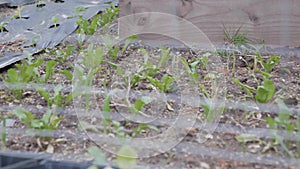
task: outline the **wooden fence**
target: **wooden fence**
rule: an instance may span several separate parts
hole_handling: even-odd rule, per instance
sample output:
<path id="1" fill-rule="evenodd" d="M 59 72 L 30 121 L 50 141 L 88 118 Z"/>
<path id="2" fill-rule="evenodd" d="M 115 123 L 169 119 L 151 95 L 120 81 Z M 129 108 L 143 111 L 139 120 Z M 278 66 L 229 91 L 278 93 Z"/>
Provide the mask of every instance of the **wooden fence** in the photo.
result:
<path id="1" fill-rule="evenodd" d="M 241 27 L 240 33 L 247 33 L 247 36 L 258 39 L 263 39 L 267 45 L 274 45 L 300 47 L 300 0 L 120 0 L 120 16 L 127 16 L 131 14 L 135 14 L 145 12 L 160 12 L 175 15 L 189 21 L 195 25 L 215 44 L 219 44 L 224 42 L 224 27 L 232 33 L 240 27 Z M 134 29 L 143 25 L 140 20 L 144 21 L 144 29 L 150 26 L 145 21 L 151 16 L 135 17 L 133 21 L 129 22 L 125 20 L 121 20 L 120 26 L 121 34 L 126 34 L 125 27 L 129 30 Z M 193 32 L 189 32 L 189 30 L 180 30 L 179 34 L 183 36 L 192 36 Z M 159 40 L 160 36 L 144 36 L 145 39 L 150 38 Z M 169 24 L 164 26 L 174 26 Z"/>

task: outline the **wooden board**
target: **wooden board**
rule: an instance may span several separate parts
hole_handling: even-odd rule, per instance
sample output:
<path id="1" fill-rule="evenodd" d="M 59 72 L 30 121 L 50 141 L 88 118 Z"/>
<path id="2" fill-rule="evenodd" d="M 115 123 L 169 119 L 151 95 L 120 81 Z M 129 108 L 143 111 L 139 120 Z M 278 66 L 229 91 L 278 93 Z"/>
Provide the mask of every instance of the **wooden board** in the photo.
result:
<path id="1" fill-rule="evenodd" d="M 212 0 L 130 0 L 120 0 L 119 4 L 120 8 L 120 16 L 127 16 L 131 14 L 136 14 L 144 12 L 160 12 L 174 15 L 178 17 L 183 18 L 191 22 L 197 27 L 215 44 L 219 44 L 224 42 L 224 27 L 230 31 L 233 32 L 242 26 L 241 32 L 246 32 L 249 37 L 265 40 L 265 43 L 269 45 L 278 45 L 283 46 L 287 45 L 296 47 L 300 46 L 300 0 Z M 149 22 L 145 22 L 152 16 L 147 15 L 143 15 L 130 20 L 121 20 L 120 33 L 122 35 L 129 34 L 123 29 L 132 30 L 137 28 L 142 29 L 149 29 Z M 181 37 L 188 36 L 195 38 L 192 31 L 183 29 L 176 33 L 181 34 Z M 156 28 L 158 29 L 181 25 L 173 22 L 164 23 Z M 143 38 L 154 39 L 160 41 L 160 36 L 143 36 Z M 176 22 L 180 22 L 178 19 Z"/>

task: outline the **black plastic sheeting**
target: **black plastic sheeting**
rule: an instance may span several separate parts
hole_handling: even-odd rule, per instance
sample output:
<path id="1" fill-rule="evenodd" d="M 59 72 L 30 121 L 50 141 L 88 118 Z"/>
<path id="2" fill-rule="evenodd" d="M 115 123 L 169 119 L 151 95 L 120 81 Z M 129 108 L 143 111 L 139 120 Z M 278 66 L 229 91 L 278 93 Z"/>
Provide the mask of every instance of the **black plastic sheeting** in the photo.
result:
<path id="1" fill-rule="evenodd" d="M 82 15 L 84 19 L 90 19 L 98 13 L 109 7 L 111 2 L 114 6 L 118 4 L 118 0 L 64 0 L 62 1 L 55 1 L 45 2 L 41 5 L 37 6 L 37 3 L 25 6 L 21 11 L 21 17 L 16 19 L 11 20 L 11 16 L 0 19 L 0 23 L 7 22 L 5 26 L 6 32 L 0 32 L 0 69 L 25 58 L 24 52 L 27 51 L 27 53 L 32 54 L 36 53 L 46 48 L 52 48 L 57 45 L 69 35 L 73 33 L 78 27 L 76 23 L 79 15 Z M 6 0 L 13 4 L 26 4 L 32 2 L 32 0 L 15 1 L 11 0 Z M 80 7 L 87 9 L 79 12 L 75 10 Z M 57 23 L 53 23 L 52 18 L 58 18 Z"/>
<path id="2" fill-rule="evenodd" d="M 42 154 L 22 153 L 6 153 L 0 152 L 0 168 L 3 169 L 86 169 L 93 164 L 89 163 L 77 163 L 62 161 L 56 161 L 48 160 L 52 157 L 48 154 Z M 97 165 L 98 169 L 103 169 L 106 167 L 104 166 L 98 166 Z"/>
<path id="3" fill-rule="evenodd" d="M 0 2 L 0 6 L 4 6 L 13 7 L 21 6 L 31 4 L 36 2 L 39 0 L 1 0 Z"/>

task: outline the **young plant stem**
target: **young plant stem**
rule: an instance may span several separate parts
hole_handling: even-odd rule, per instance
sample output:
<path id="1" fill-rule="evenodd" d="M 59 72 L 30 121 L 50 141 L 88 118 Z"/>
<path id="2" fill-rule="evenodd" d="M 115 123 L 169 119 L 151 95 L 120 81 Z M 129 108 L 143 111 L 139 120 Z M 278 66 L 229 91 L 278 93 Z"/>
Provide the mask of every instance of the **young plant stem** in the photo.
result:
<path id="1" fill-rule="evenodd" d="M 234 52 L 233 55 L 233 62 L 232 71 L 234 74 L 236 67 L 236 56 Z"/>
<path id="2" fill-rule="evenodd" d="M 109 125 L 110 127 L 110 124 L 108 124 L 111 120 L 109 117 L 110 115 L 110 97 L 107 92 L 106 87 L 106 77 L 104 80 L 104 87 L 103 85 L 104 89 L 105 93 L 104 92 L 105 98 L 102 110 L 102 119 L 104 131 L 104 134 L 107 134 L 107 126 Z"/>
<path id="3" fill-rule="evenodd" d="M 4 117 L 2 121 L 3 121 L 2 130 L 2 151 L 5 151 L 6 149 L 6 117 Z"/>

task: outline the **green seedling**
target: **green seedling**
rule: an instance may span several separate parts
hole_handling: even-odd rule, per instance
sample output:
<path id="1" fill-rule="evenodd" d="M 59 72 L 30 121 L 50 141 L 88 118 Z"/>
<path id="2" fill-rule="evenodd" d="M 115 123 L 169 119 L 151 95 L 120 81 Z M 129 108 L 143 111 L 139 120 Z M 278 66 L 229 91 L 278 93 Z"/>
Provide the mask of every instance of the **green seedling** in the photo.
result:
<path id="1" fill-rule="evenodd" d="M 274 68 L 280 61 L 281 58 L 280 57 L 276 55 L 272 55 L 265 61 L 260 54 L 256 54 L 256 58 L 259 63 L 260 63 L 263 68 L 264 71 L 268 73 L 270 73 Z"/>
<path id="2" fill-rule="evenodd" d="M 242 143 L 244 149 L 246 146 L 246 144 L 250 142 L 250 143 L 257 142 L 259 143 L 257 144 L 265 144 L 261 139 L 257 138 L 257 137 L 250 134 L 241 134 L 235 137 L 238 142 Z"/>
<path id="3" fill-rule="evenodd" d="M 95 146 L 91 146 L 93 147 L 88 148 L 88 152 L 90 155 L 91 156 L 94 158 L 93 161 L 93 165 L 106 165 L 106 157 L 104 153 L 97 147 Z"/>
<path id="4" fill-rule="evenodd" d="M 143 131 L 147 129 L 150 129 L 154 131 L 159 132 L 159 129 L 157 127 L 150 125 L 141 124 L 137 127 L 139 128 L 133 128 L 133 133 L 132 137 L 134 137 L 141 133 Z"/>
<path id="5" fill-rule="evenodd" d="M 242 27 L 241 25 L 236 31 L 235 29 L 234 33 L 232 33 L 228 30 L 227 29 L 224 24 L 223 26 L 224 30 L 225 40 L 231 44 L 238 45 L 244 45 L 249 43 L 250 42 L 248 38 L 247 39 L 247 34 L 245 33 L 240 33 L 240 31 Z"/>
<path id="6" fill-rule="evenodd" d="M 102 114 L 103 118 L 102 119 L 104 131 L 105 134 L 107 134 L 107 126 L 110 126 L 111 124 L 110 112 L 111 112 L 110 105 L 110 101 L 111 97 L 108 93 L 106 89 L 106 80 L 104 80 L 105 97 L 105 98 L 102 109 Z"/>
<path id="7" fill-rule="evenodd" d="M 70 45 L 68 45 L 65 50 L 56 50 L 56 59 L 57 59 L 59 63 L 63 64 L 68 57 L 75 51 L 75 47 Z"/>
<path id="8" fill-rule="evenodd" d="M 277 100 L 277 103 L 279 107 L 279 110 L 278 117 L 274 118 L 275 119 L 268 117 L 267 116 L 266 120 L 271 128 L 276 129 L 281 129 L 283 126 L 287 131 L 292 132 L 295 130 L 298 130 L 299 120 L 297 115 L 296 119 L 297 118 L 293 123 L 291 123 L 293 114 L 293 112 L 289 110 L 289 109 L 282 100 Z"/>
<path id="9" fill-rule="evenodd" d="M 195 59 L 195 61 L 191 63 L 191 67 L 193 72 L 196 72 L 197 65 L 200 65 L 201 68 L 205 70 L 207 70 L 208 65 L 209 61 L 209 56 L 212 54 L 208 53 L 204 53 L 202 57 Z"/>
<path id="10" fill-rule="evenodd" d="M 53 74 L 53 72 L 54 74 L 56 62 L 53 60 L 51 60 L 47 62 L 46 65 L 45 70 L 45 74 L 40 77 L 40 83 L 46 83 L 48 79 L 49 81 L 50 77 L 52 77 Z"/>
<path id="11" fill-rule="evenodd" d="M 2 143 L 2 150 L 5 151 L 6 149 L 6 117 L 3 117 L 2 120 L 2 129 L 1 133 Z"/>
<path id="12" fill-rule="evenodd" d="M 135 104 L 131 104 L 128 99 L 127 97 L 126 104 L 127 106 L 132 113 L 136 113 L 145 114 L 141 112 L 143 110 L 144 106 L 152 102 L 154 100 L 148 97 L 142 97 L 141 99 L 137 99 L 134 103 Z"/>
<path id="13" fill-rule="evenodd" d="M 173 91 L 174 83 L 175 82 L 175 78 L 170 76 L 166 74 L 164 74 L 162 78 L 160 79 L 162 80 L 158 80 L 149 76 L 146 77 L 146 79 L 161 91 L 165 93 L 169 93 Z"/>
<path id="14" fill-rule="evenodd" d="M 294 131 L 299 132 L 300 128 L 300 118 L 299 114 L 294 115 L 294 114 L 285 104 L 282 100 L 277 100 L 277 103 L 279 107 L 279 111 L 278 116 L 274 118 L 268 117 L 265 118 L 270 128 L 277 130 L 281 130 L 283 129 L 287 130 L 291 135 Z M 275 140 L 280 143 L 280 144 L 287 153 L 292 157 L 293 157 L 292 153 L 291 153 L 281 137 L 278 134 L 274 133 L 275 137 Z M 299 156 L 300 154 L 300 142 L 298 139 L 297 143 L 298 151 Z"/>
<path id="15" fill-rule="evenodd" d="M 248 95 L 249 96 L 257 101 L 261 103 L 265 103 L 271 100 L 273 97 L 275 93 L 275 86 L 273 82 L 267 78 L 264 79 L 260 85 L 258 85 L 257 89 L 254 88 L 249 86 L 242 83 L 236 78 L 235 78 L 231 80 L 243 89 Z"/>
<path id="16" fill-rule="evenodd" d="M 209 92 L 204 85 L 200 84 L 199 86 L 202 92 L 203 92 L 202 96 L 205 98 L 204 101 L 200 102 L 200 104 L 204 111 L 204 113 L 206 116 L 206 120 L 208 123 L 212 123 L 216 117 L 218 117 L 223 113 L 225 109 L 224 105 L 218 105 L 212 100 L 214 100 L 213 95 L 209 93 Z M 216 87 L 212 87 L 213 92 L 216 92 Z M 216 84 L 212 85 L 215 86 L 215 85 Z"/>
<path id="17" fill-rule="evenodd" d="M 36 4 L 36 6 L 39 8 L 41 8 L 46 5 L 45 4 L 44 0 L 38 0 Z"/>
<path id="18" fill-rule="evenodd" d="M 226 67 L 228 71 L 235 72 L 236 68 L 236 59 L 237 57 L 235 53 L 234 52 L 230 52 L 226 50 L 219 50 L 221 49 L 217 50 L 217 55 L 218 55 L 225 58 L 226 60 Z M 231 67 L 229 66 L 232 65 Z"/>
<path id="19" fill-rule="evenodd" d="M 111 39 L 109 35 L 106 35 L 104 38 L 105 46 L 106 46 L 108 50 L 108 54 L 110 57 L 111 58 L 115 61 L 117 59 L 117 55 L 120 51 L 120 47 L 116 46 L 116 44 L 114 44 L 114 40 Z M 121 50 L 122 53 L 124 53 L 124 52 L 127 48 L 131 41 L 133 41 L 133 40 L 138 38 L 137 34 L 129 37 L 125 40 L 124 45 Z"/>
<path id="20" fill-rule="evenodd" d="M 85 57 L 81 59 L 77 65 L 75 67 L 75 73 L 77 78 L 76 81 L 76 86 L 81 87 L 91 87 L 93 83 L 93 81 L 97 73 L 98 74 L 100 70 L 101 71 L 103 67 L 102 68 L 101 64 L 106 63 L 113 67 L 113 68 L 117 68 L 119 66 L 107 60 L 103 57 L 104 52 L 102 48 L 100 47 L 94 49 L 94 45 L 90 44 L 87 49 L 81 53 L 86 56 Z M 86 109 L 87 111 L 89 108 L 90 94 L 88 91 L 85 95 Z"/>
<path id="21" fill-rule="evenodd" d="M 40 119 L 36 119 L 34 115 L 30 112 L 19 107 L 15 109 L 14 108 L 13 112 L 23 124 L 30 128 L 35 129 L 42 129 L 51 130 L 55 130 L 57 129 L 59 124 L 62 119 L 62 118 L 57 116 L 56 114 L 52 114 L 51 110 L 48 110 Z"/>
<path id="22" fill-rule="evenodd" d="M 59 70 L 59 73 L 63 74 L 68 80 L 72 81 L 73 79 L 73 73 L 71 71 L 67 70 Z"/>
<path id="23" fill-rule="evenodd" d="M 120 49 L 119 47 L 111 47 L 108 52 L 108 55 L 114 60 L 118 59 L 117 58 L 117 54 L 119 53 Z"/>
<path id="24" fill-rule="evenodd" d="M 105 62 L 104 58 L 103 57 L 103 53 L 104 55 L 103 49 L 99 47 L 95 49 L 93 44 L 90 44 L 88 47 L 88 49 L 86 51 L 87 56 L 83 58 L 83 60 L 82 62 L 86 69 L 90 71 L 94 74 L 101 70 L 99 68 L 101 63 Z"/>
<path id="25" fill-rule="evenodd" d="M 82 47 L 85 39 L 86 35 L 93 35 L 97 29 L 98 27 L 97 23 L 100 17 L 100 15 L 96 15 L 92 20 L 90 23 L 88 20 L 84 19 L 82 15 L 79 15 L 78 18 L 79 18 L 76 22 L 76 23 L 78 26 L 77 32 L 78 34 L 78 42 L 80 47 Z"/>
<path id="26" fill-rule="evenodd" d="M 140 74 L 137 74 L 133 75 L 130 79 L 130 88 L 134 88 L 138 83 L 142 81 L 143 76 L 139 75 Z"/>
<path id="27" fill-rule="evenodd" d="M 257 99 L 255 100 L 261 103 L 265 103 L 271 100 L 275 93 L 275 87 L 273 81 L 272 81 L 268 79 L 264 79 L 262 84 L 257 87 L 255 99 Z"/>
<path id="28" fill-rule="evenodd" d="M 28 65 L 32 65 L 34 61 L 34 59 L 32 55 L 32 54 L 27 51 L 24 51 L 24 55 L 25 55 L 27 59 L 26 62 Z"/>
<path id="29" fill-rule="evenodd" d="M 124 53 L 124 52 L 127 48 L 130 43 L 134 40 L 138 38 L 138 36 L 137 35 L 133 35 L 129 37 L 125 40 L 124 45 L 122 49 L 122 53 Z"/>
<path id="30" fill-rule="evenodd" d="M 76 22 L 77 26 L 78 24 L 78 28 L 77 32 L 78 34 L 93 35 L 97 29 L 98 28 L 98 24 L 97 23 L 100 19 L 100 15 L 96 15 L 89 23 L 89 21 L 84 19 L 82 15 L 79 15 L 78 18 L 79 18 Z"/>
<path id="31" fill-rule="evenodd" d="M 13 19 L 17 19 L 21 18 L 21 12 L 22 8 L 23 7 L 19 6 L 18 5 L 17 10 L 14 14 L 10 19 L 13 20 Z"/>
<path id="32" fill-rule="evenodd" d="M 117 158 L 117 163 L 120 169 L 131 169 L 136 168 L 137 153 L 136 150 L 131 147 L 127 145 L 125 145 L 121 147 L 122 148 L 118 151 Z"/>
<path id="33" fill-rule="evenodd" d="M 62 86 L 59 84 L 54 88 L 54 92 L 52 93 L 41 89 L 36 91 L 47 101 L 48 107 L 54 106 L 55 105 L 57 107 L 64 107 L 70 102 L 71 102 L 75 95 L 73 94 L 75 93 L 71 93 L 67 95 L 63 94 L 61 90 L 62 90 Z"/>
<path id="34" fill-rule="evenodd" d="M 109 35 L 105 35 L 103 41 L 104 39 L 105 47 L 106 47 L 108 51 L 108 56 L 109 54 L 110 58 L 115 61 L 117 59 L 117 55 L 120 51 L 120 47 L 115 45 L 114 41 L 116 40 L 110 38 L 112 37 Z M 131 41 L 133 41 L 133 40 L 138 38 L 137 34 L 129 37 L 125 40 L 124 45 L 121 50 L 122 53 L 124 53 L 124 52 L 127 48 Z"/>
<path id="35" fill-rule="evenodd" d="M 105 61 L 103 58 L 103 50 L 102 48 L 98 48 L 94 49 L 94 47 L 91 43 L 88 47 L 87 52 L 87 56 L 83 58 L 82 64 L 84 65 L 84 69 L 88 72 L 83 76 L 85 76 L 84 80 L 81 82 L 83 86 L 88 87 L 92 86 L 92 83 L 95 76 L 98 72 L 102 69 L 100 65 Z M 86 96 L 86 108 L 88 111 L 90 97 L 90 93 L 87 93 Z"/>
<path id="36" fill-rule="evenodd" d="M 229 43 L 230 44 L 229 49 L 233 49 L 238 51 L 242 53 L 255 52 L 255 53 L 257 52 L 257 48 L 251 44 L 255 42 L 255 41 L 249 38 L 248 34 L 246 32 L 242 33 L 241 32 L 242 26 L 238 27 L 235 31 L 229 31 L 223 24 L 224 29 L 225 41 Z M 263 41 L 259 42 L 262 43 Z"/>
<path id="37" fill-rule="evenodd" d="M 91 21 L 85 20 L 82 15 L 77 16 L 80 18 L 76 21 L 76 22 L 78 26 L 77 34 L 93 35 L 99 26 L 104 27 L 108 24 L 112 22 L 116 17 L 119 11 L 119 9 L 113 6 L 111 7 L 113 8 L 106 8 L 105 13 L 104 12 L 101 16 L 100 14 L 95 16 Z M 84 8 L 80 8 L 80 10 L 82 9 Z"/>
<path id="38" fill-rule="evenodd" d="M 51 21 L 54 23 L 54 27 L 56 27 L 60 24 L 58 24 L 59 18 L 57 17 L 52 17 Z"/>
<path id="39" fill-rule="evenodd" d="M 195 83 L 198 79 L 200 75 L 197 73 L 197 66 L 199 62 L 197 64 L 197 62 L 193 64 L 194 63 L 190 64 L 189 64 L 187 60 L 184 58 L 182 58 L 181 61 L 184 66 L 186 70 L 186 72 L 189 76 L 189 77 L 195 81 Z"/>
<path id="40" fill-rule="evenodd" d="M 6 30 L 5 27 L 8 23 L 9 22 L 4 22 L 4 21 L 0 23 L 0 32 L 4 32 Z"/>
<path id="41" fill-rule="evenodd" d="M 84 7 L 79 6 L 79 8 L 78 6 L 75 10 L 75 13 L 79 13 L 80 12 L 86 11 L 86 8 Z"/>
<path id="42" fill-rule="evenodd" d="M 144 59 L 143 63 L 141 63 L 142 66 L 138 69 L 138 73 L 137 71 L 138 76 L 140 76 L 139 78 L 146 76 L 154 77 L 160 70 L 160 68 L 156 64 L 151 61 L 149 61 L 149 56 L 146 50 L 144 49 L 139 49 L 139 51 L 143 53 L 143 57 Z M 160 57 L 159 59 L 160 61 L 158 62 L 162 62 L 162 58 L 164 57 Z M 132 79 L 134 79 L 133 77 Z M 133 82 L 132 84 L 134 84 Z"/>
<path id="43" fill-rule="evenodd" d="M 122 126 L 120 122 L 116 121 L 112 121 L 112 124 L 113 128 L 112 132 L 118 136 L 120 138 L 124 138 L 128 135 L 124 132 L 124 127 Z"/>
<path id="44" fill-rule="evenodd" d="M 30 64 L 29 64 L 24 61 L 22 61 L 22 64 L 16 64 L 17 69 L 12 68 L 7 71 L 7 77 L 1 77 L 6 84 L 15 86 L 11 90 L 11 91 L 14 97 L 19 100 L 20 99 L 22 98 L 23 90 L 24 89 L 19 89 L 18 86 L 20 84 L 26 84 L 37 80 L 39 75 L 37 70 L 39 66 L 43 63 L 43 60 L 37 60 Z"/>
<path id="45" fill-rule="evenodd" d="M 111 8 L 106 8 L 105 12 L 101 15 L 101 19 L 98 22 L 101 27 L 105 27 L 106 26 L 110 23 L 115 19 L 116 19 L 117 15 L 119 12 L 119 8 L 118 8 L 111 4 Z"/>
<path id="46" fill-rule="evenodd" d="M 160 47 L 161 52 L 158 62 L 159 60 L 157 67 L 160 69 L 165 68 L 168 64 L 171 58 L 170 54 L 169 56 L 170 50 L 170 49 L 164 47 Z"/>

